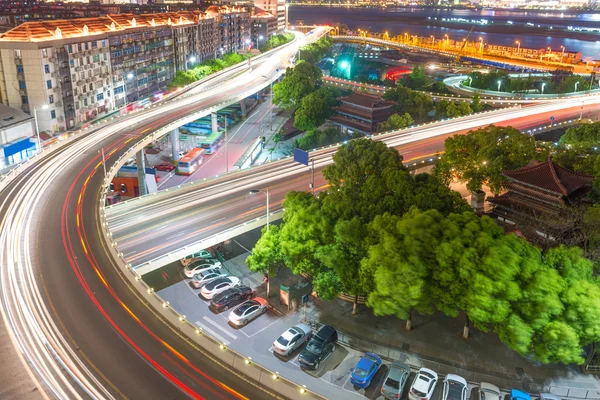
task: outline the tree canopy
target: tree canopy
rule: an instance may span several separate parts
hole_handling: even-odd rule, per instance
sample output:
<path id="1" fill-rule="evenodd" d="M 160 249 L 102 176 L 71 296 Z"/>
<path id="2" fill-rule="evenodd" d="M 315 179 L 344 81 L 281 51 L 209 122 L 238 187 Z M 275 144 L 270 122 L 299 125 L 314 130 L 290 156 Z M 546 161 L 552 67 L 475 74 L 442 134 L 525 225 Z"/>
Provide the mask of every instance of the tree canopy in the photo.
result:
<path id="1" fill-rule="evenodd" d="M 430 96 L 424 93 L 418 92 L 400 84 L 386 91 L 383 96 L 387 100 L 391 100 L 398 103 L 395 107 L 395 112 L 401 115 L 409 113 L 415 122 L 419 123 L 425 122 L 428 113 L 434 109 L 433 101 Z"/>
<path id="2" fill-rule="evenodd" d="M 482 186 L 485 181 L 494 192 L 498 192 L 503 185 L 502 171 L 517 169 L 526 165 L 531 160 L 542 155 L 536 151 L 535 139 L 531 136 L 522 134 L 516 129 L 511 127 L 500 127 L 492 125 L 476 130 L 470 131 L 465 135 L 459 134 L 446 139 L 444 146 L 444 156 L 436 163 L 435 170 L 437 174 L 447 180 L 450 176 L 454 176 L 466 183 L 468 189 L 473 192 L 480 191 Z"/>
<path id="3" fill-rule="evenodd" d="M 339 91 L 325 87 L 322 87 L 307 95 L 301 99 L 300 104 L 294 115 L 294 127 L 301 130 L 305 131 L 317 128 L 323 124 L 333 111 L 332 107 L 337 104 L 337 98 L 339 95 Z"/>
<path id="4" fill-rule="evenodd" d="M 392 114 L 387 120 L 382 122 L 378 124 L 377 129 L 378 132 L 383 132 L 406 128 L 410 126 L 415 122 L 409 113 L 405 113 L 404 115 Z"/>
<path id="5" fill-rule="evenodd" d="M 288 68 L 283 79 L 278 83 L 273 86 L 273 102 L 283 108 L 292 108 L 298 106 L 303 98 L 314 91 L 320 86 L 322 74 L 319 68 L 307 62 L 302 62 L 297 64 L 295 68 Z"/>

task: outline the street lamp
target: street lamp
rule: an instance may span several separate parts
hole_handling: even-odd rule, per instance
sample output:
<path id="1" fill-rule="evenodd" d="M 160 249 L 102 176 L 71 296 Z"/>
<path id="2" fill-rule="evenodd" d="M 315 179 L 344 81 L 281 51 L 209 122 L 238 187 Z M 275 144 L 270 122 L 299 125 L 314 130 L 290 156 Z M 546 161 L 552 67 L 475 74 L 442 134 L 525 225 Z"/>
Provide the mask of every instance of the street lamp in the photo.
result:
<path id="1" fill-rule="evenodd" d="M 483 46 L 484 42 L 483 41 L 483 37 L 481 37 L 479 38 L 480 44 L 480 52 L 483 53 Z"/>
<path id="2" fill-rule="evenodd" d="M 268 186 L 266 190 L 254 189 L 249 190 L 249 194 L 253 194 L 262 193 L 266 195 L 266 218 L 267 218 L 266 222 L 267 232 L 269 231 L 269 218 L 270 220 L 269 211 L 269 193 Z"/>
<path id="3" fill-rule="evenodd" d="M 516 43 L 518 47 L 517 52 L 518 55 L 520 52 L 520 43 L 521 45 L 520 41 L 516 41 L 515 43 Z"/>
<path id="4" fill-rule="evenodd" d="M 560 62 L 562 63 L 563 61 L 565 50 L 565 46 L 560 46 L 561 48 L 562 49 Z"/>
<path id="5" fill-rule="evenodd" d="M 39 109 L 46 110 L 50 107 L 46 103 L 38 108 L 34 108 L 34 119 L 36 131 L 38 152 L 39 151 L 41 150 L 41 141 L 39 127 L 37 117 L 37 112 Z"/>
<path id="6" fill-rule="evenodd" d="M 259 35 L 257 38 L 256 44 L 257 50 L 259 47 L 259 41 L 263 40 L 264 38 L 264 36 L 263 35 Z"/>
<path id="7" fill-rule="evenodd" d="M 500 80 L 498 80 L 497 84 L 498 82 L 498 92 L 500 92 L 501 85 L 502 81 Z"/>
<path id="8" fill-rule="evenodd" d="M 197 60 L 195 56 L 191 56 L 189 60 L 189 63 L 193 65 Z M 189 68 L 187 62 L 186 65 L 186 69 L 188 69 Z"/>
<path id="9" fill-rule="evenodd" d="M 472 77 L 470 76 L 468 77 L 469 81 L 469 86 L 471 86 L 472 82 Z"/>
<path id="10" fill-rule="evenodd" d="M 436 45 L 435 44 L 435 38 L 432 34 L 430 37 L 432 40 L 432 46 Z"/>
<path id="11" fill-rule="evenodd" d="M 541 90 L 541 94 L 545 93 L 544 92 L 544 90 L 546 83 L 542 83 Z"/>
<path id="12" fill-rule="evenodd" d="M 576 93 L 578 88 L 579 82 L 575 82 L 575 91 Z"/>
<path id="13" fill-rule="evenodd" d="M 446 43 L 446 47 L 450 46 L 449 45 L 449 38 L 448 34 L 445 34 Z"/>
<path id="14" fill-rule="evenodd" d="M 228 141 L 229 143 L 228 136 L 228 124 L 226 115 L 219 115 L 216 111 L 215 114 L 218 118 L 219 117 L 223 118 L 224 122 L 225 145 L 226 155 L 226 173 L 228 173 L 228 147 L 229 149 Z"/>
<path id="15" fill-rule="evenodd" d="M 270 130 L 272 133 L 273 129 L 273 81 L 271 81 L 270 86 Z M 276 69 L 275 72 L 277 77 L 280 69 Z M 262 75 L 263 78 L 268 79 L 265 75 Z"/>

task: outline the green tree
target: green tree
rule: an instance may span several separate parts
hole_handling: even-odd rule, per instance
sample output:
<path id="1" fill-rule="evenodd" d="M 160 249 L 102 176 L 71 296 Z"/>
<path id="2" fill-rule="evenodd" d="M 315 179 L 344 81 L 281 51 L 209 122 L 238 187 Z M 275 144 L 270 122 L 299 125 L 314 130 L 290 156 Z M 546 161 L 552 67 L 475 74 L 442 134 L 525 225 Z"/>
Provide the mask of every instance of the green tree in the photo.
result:
<path id="1" fill-rule="evenodd" d="M 415 65 L 410 75 L 407 75 L 401 78 L 400 82 L 402 85 L 415 90 L 420 90 L 424 88 L 424 87 L 428 85 L 429 81 L 424 65 Z"/>
<path id="2" fill-rule="evenodd" d="M 320 70 L 316 67 L 306 62 L 302 62 L 297 64 L 295 68 L 288 68 L 284 77 L 281 81 L 273 86 L 273 102 L 278 105 L 284 108 L 292 108 L 298 105 L 302 98 L 316 90 L 320 84 L 322 75 Z"/>
<path id="3" fill-rule="evenodd" d="M 322 131 L 317 129 L 308 130 L 304 136 L 296 140 L 294 147 L 296 147 L 306 151 L 321 147 L 332 144 L 340 142 L 343 138 L 341 132 L 336 128 L 328 128 Z"/>
<path id="4" fill-rule="evenodd" d="M 251 254 L 246 258 L 246 263 L 251 271 L 267 273 L 269 278 L 275 277 L 278 271 L 284 264 L 284 258 L 281 249 L 279 230 L 277 225 L 262 228 L 262 233 L 261 237 L 253 248 Z M 270 295 L 269 284 L 267 284 L 267 297 Z"/>
<path id="5" fill-rule="evenodd" d="M 409 113 L 403 114 L 405 115 L 393 114 L 385 121 L 378 124 L 377 129 L 378 132 L 383 132 L 395 130 L 399 129 L 403 129 L 410 126 L 415 122 Z"/>
<path id="6" fill-rule="evenodd" d="M 332 107 L 338 102 L 331 91 L 328 88 L 322 87 L 307 95 L 301 100 L 300 104 L 295 113 L 294 120 L 294 126 L 299 129 L 305 131 L 317 128 L 325 122 L 327 117 L 331 115 L 333 111 Z"/>
<path id="7" fill-rule="evenodd" d="M 326 300 L 331 300 L 338 296 L 342 291 L 343 287 L 338 276 L 335 272 L 328 270 L 317 273 L 317 274 L 312 281 L 313 289 L 321 299 Z"/>
<path id="8" fill-rule="evenodd" d="M 477 91 L 473 94 L 470 106 L 473 112 L 478 112 L 482 111 L 483 107 L 482 103 L 481 102 L 481 97 L 480 95 Z"/>
<path id="9" fill-rule="evenodd" d="M 434 106 L 431 97 L 424 93 L 418 92 L 401 85 L 398 85 L 384 92 L 384 99 L 394 101 L 398 103 L 394 108 L 397 113 L 402 115 L 408 112 L 416 122 L 424 122 L 429 112 L 434 109 Z"/>
<path id="10" fill-rule="evenodd" d="M 442 100 L 437 103 L 435 107 L 436 111 L 436 116 L 438 119 L 443 118 L 454 118 L 469 115 L 473 113 L 473 111 L 470 106 L 468 102 L 461 102 L 457 104 L 453 102 L 445 100 Z"/>
<path id="11" fill-rule="evenodd" d="M 542 328 L 536 335 L 534 349 L 534 353 L 537 359 L 544 363 L 554 363 L 561 362 L 567 364 L 575 363 L 576 364 L 581 364 L 585 361 L 582 355 L 582 349 L 576 331 L 566 323 L 561 321 L 553 321 Z"/>
<path id="12" fill-rule="evenodd" d="M 511 127 L 498 127 L 494 125 L 468 132 L 464 135 L 456 135 L 447 139 L 444 146 L 445 152 L 440 161 L 436 163 L 435 171 L 441 177 L 456 176 L 467 184 L 467 188 L 472 192 L 480 191 L 484 181 L 488 183 L 493 192 L 498 193 L 503 183 L 502 171 L 517 169 L 524 166 L 531 160 L 539 156 L 536 149 L 535 139 L 531 136 L 522 134 L 517 130 Z"/>
<path id="13" fill-rule="evenodd" d="M 563 136 L 559 140 L 560 144 L 575 146 L 581 145 L 586 146 L 591 150 L 600 143 L 600 121 L 595 123 L 587 124 L 582 124 L 568 128 Z"/>

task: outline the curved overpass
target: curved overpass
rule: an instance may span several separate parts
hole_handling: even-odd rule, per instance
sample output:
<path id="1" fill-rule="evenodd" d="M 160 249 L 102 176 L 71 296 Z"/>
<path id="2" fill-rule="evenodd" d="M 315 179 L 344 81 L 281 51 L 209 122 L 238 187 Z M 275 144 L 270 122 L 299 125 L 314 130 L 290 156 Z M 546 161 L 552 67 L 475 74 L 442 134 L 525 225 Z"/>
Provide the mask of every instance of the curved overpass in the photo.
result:
<path id="1" fill-rule="evenodd" d="M 199 86 L 185 96 L 124 118 L 105 127 L 81 134 L 65 146 L 40 158 L 10 182 L 1 193 L 0 211 L 3 217 L 0 234 L 3 251 L 1 255 L 2 311 L 5 324 L 12 335 L 13 343 L 26 361 L 26 366 L 44 397 L 68 399 L 89 398 L 172 399 L 185 397 L 213 399 L 264 398 L 276 397 L 274 393 L 216 360 L 159 317 L 115 271 L 95 214 L 102 180 L 102 165 L 99 151 L 103 148 L 110 164 L 136 140 L 170 122 L 227 101 L 239 94 L 269 84 L 278 69 L 283 71 L 298 48 L 295 42 L 253 62 L 254 70 L 237 79 L 226 73 Z M 220 83 L 217 88 L 209 89 L 216 82 Z"/>

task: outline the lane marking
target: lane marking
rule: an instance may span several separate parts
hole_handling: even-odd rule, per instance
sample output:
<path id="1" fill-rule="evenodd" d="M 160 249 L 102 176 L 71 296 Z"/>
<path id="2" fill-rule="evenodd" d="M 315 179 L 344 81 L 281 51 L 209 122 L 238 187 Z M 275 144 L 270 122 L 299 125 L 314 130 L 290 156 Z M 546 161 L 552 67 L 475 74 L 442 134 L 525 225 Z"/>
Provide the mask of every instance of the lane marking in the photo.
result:
<path id="1" fill-rule="evenodd" d="M 214 331 L 203 324 L 200 321 L 196 321 L 195 324 L 210 334 L 215 338 L 219 340 L 222 344 L 229 345 L 231 342 L 227 340 L 218 334 Z"/>
<path id="2" fill-rule="evenodd" d="M 219 325 L 216 321 L 214 321 L 208 317 L 207 316 L 203 316 L 203 320 L 211 324 L 233 339 L 237 339 L 238 337 L 232 333 L 228 331 L 223 327 Z"/>

